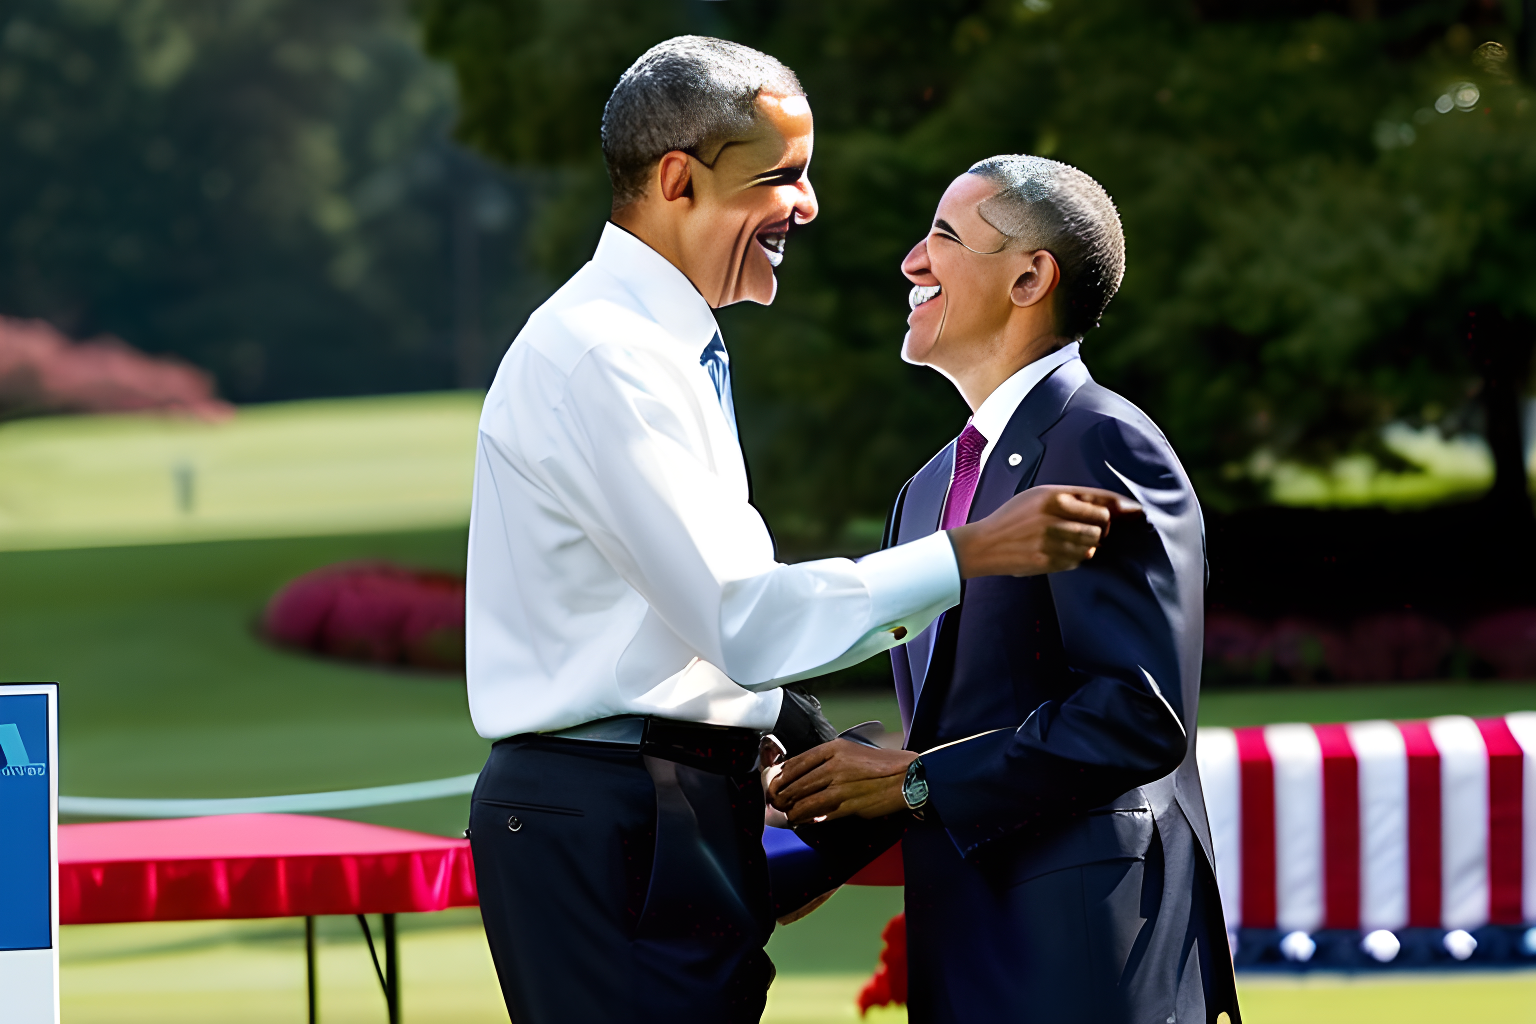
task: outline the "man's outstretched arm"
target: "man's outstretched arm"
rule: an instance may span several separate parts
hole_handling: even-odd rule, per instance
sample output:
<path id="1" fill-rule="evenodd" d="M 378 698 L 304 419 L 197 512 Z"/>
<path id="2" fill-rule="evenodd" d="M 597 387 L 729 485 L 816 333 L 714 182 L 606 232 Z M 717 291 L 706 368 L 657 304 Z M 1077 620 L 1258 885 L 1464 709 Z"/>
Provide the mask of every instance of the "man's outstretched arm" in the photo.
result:
<path id="1" fill-rule="evenodd" d="M 1017 502 L 963 532 L 956 545 L 938 535 L 873 554 L 857 562 L 836 558 L 788 565 L 776 562 L 765 527 L 740 485 L 714 471 L 714 454 L 684 412 L 696 404 L 683 386 L 651 365 L 657 357 L 645 351 L 599 345 L 573 368 L 555 412 L 565 428 L 546 440 L 551 450 L 530 467 L 581 531 L 687 647 L 747 689 L 769 689 L 870 657 L 917 633 L 958 599 L 961 574 L 1004 570 L 1031 573 L 1080 560 L 1098 542 L 1103 503 L 1121 498 L 1077 487 L 1078 496 Z M 624 444 L 597 444 L 594 438 L 624 438 Z"/>

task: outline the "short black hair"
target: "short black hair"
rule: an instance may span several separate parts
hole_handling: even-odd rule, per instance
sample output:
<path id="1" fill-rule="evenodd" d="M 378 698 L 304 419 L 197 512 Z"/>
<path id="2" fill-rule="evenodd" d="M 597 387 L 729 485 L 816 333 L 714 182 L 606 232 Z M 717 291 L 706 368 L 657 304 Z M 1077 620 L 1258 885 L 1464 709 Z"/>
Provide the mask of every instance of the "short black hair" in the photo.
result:
<path id="1" fill-rule="evenodd" d="M 1125 267 L 1125 245 L 1121 221 L 1112 199 L 1097 181 L 1076 167 L 1031 155 L 999 155 L 977 162 L 968 171 L 1000 185 L 1000 191 L 980 203 L 977 211 L 984 220 L 1010 239 L 1009 246 L 1051 252 L 1060 267 L 1058 330 L 1064 335 L 1078 339 L 1098 324 L 1103 312 L 1121 284 Z"/>
<path id="2" fill-rule="evenodd" d="M 602 146 L 613 190 L 613 209 L 619 209 L 644 196 L 649 170 L 668 151 L 684 151 L 696 156 L 717 144 L 747 135 L 757 123 L 755 100 L 765 90 L 780 96 L 805 95 L 794 73 L 773 57 L 740 44 L 704 36 L 678 36 L 651 47 L 623 74 L 606 104 L 602 122 Z"/>

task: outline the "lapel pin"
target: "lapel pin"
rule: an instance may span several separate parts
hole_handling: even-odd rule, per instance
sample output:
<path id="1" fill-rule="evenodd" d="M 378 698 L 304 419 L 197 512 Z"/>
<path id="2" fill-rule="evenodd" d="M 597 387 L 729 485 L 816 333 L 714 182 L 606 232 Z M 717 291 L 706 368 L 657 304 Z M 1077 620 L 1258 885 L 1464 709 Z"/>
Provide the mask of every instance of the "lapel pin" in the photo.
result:
<path id="1" fill-rule="evenodd" d="M 1008 456 L 1008 464 L 1012 467 L 1018 466 L 1022 461 L 1022 455 L 1015 453 Z"/>

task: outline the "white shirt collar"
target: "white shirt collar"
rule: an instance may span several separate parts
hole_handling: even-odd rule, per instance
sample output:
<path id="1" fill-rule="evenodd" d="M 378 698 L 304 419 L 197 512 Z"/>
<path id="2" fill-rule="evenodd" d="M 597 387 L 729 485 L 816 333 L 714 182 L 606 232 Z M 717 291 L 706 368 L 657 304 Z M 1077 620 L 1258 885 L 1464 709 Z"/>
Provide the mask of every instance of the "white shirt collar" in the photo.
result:
<path id="1" fill-rule="evenodd" d="M 1079 357 L 1080 342 L 1074 341 L 1034 361 L 1017 371 L 994 390 L 972 416 L 971 424 L 988 440 L 979 464 L 984 467 L 988 457 L 1021 403 L 1036 386 L 1058 367 Z"/>
<path id="2" fill-rule="evenodd" d="M 711 307 L 683 272 L 638 237 L 609 221 L 605 226 L 592 260 L 593 264 L 615 277 L 636 297 L 659 325 L 695 352 L 700 354 L 719 330 Z"/>

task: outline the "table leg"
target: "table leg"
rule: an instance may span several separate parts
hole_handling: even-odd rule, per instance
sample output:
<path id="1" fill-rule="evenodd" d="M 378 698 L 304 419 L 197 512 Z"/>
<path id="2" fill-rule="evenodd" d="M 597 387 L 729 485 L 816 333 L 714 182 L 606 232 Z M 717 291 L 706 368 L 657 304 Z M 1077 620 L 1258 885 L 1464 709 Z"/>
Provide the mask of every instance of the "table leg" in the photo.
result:
<path id="1" fill-rule="evenodd" d="M 396 918 L 394 913 L 383 914 L 385 954 L 385 970 L 389 1024 L 399 1024 L 400 1014 L 400 988 Z"/>
<path id="2" fill-rule="evenodd" d="M 305 916 L 305 946 L 307 973 L 308 1024 L 317 1024 L 318 1016 L 318 1000 L 316 950 L 315 921 L 314 916 Z"/>
<path id="3" fill-rule="evenodd" d="M 366 939 L 377 977 L 385 998 L 389 1024 L 399 1024 L 398 971 L 398 958 L 395 914 L 381 914 L 384 928 L 385 962 L 381 969 L 370 926 L 364 913 L 356 916 Z"/>

